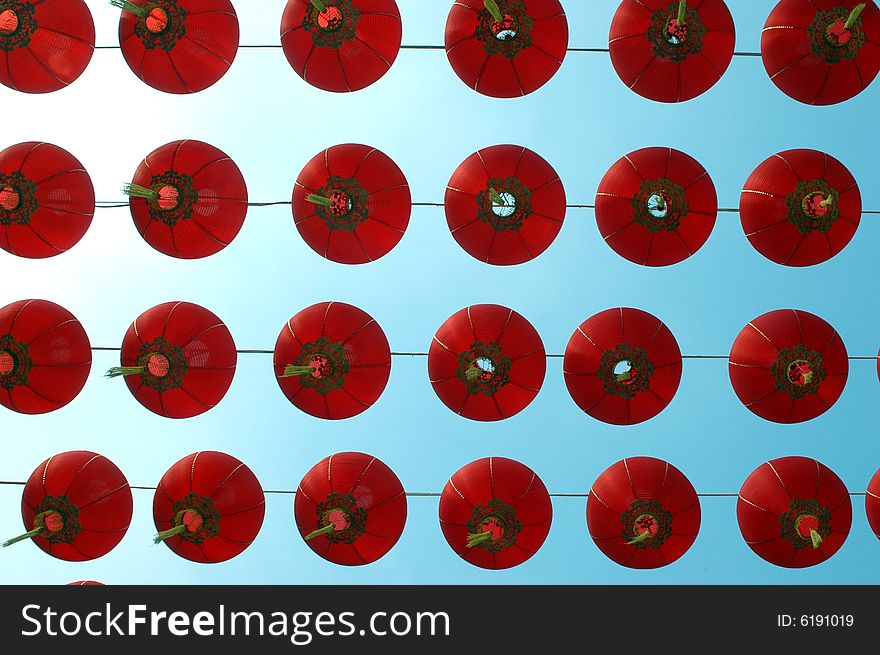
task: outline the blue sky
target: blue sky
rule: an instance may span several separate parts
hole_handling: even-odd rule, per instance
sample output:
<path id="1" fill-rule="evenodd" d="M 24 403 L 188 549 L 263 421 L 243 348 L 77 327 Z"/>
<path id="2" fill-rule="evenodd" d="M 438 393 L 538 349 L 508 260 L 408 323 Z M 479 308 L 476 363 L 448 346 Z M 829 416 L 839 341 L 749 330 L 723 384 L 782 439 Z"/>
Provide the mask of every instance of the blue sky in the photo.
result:
<path id="1" fill-rule="evenodd" d="M 194 96 L 167 96 L 140 83 L 116 50 L 98 50 L 85 74 L 71 88 L 46 96 L 26 96 L 0 87 L 0 111 L 5 116 L 2 147 L 28 140 L 48 140 L 73 152 L 91 173 L 99 200 L 122 200 L 119 189 L 148 152 L 174 139 L 197 138 L 225 150 L 243 170 L 252 201 L 288 200 L 296 174 L 314 154 L 336 143 L 359 142 L 379 147 L 402 167 L 417 202 L 441 202 L 446 182 L 457 165 L 478 148 L 503 142 L 527 146 L 547 159 L 562 176 L 570 204 L 591 204 L 603 173 L 623 154 L 645 146 L 672 146 L 693 156 L 711 172 L 722 207 L 737 207 L 741 186 L 755 166 L 778 150 L 801 147 L 825 150 L 845 164 L 860 183 L 866 209 L 880 209 L 879 125 L 876 121 L 880 84 L 841 106 L 805 107 L 781 94 L 767 77 L 759 57 L 736 57 L 721 82 L 705 95 L 683 105 L 652 104 L 620 83 L 606 54 L 571 53 L 551 83 L 524 99 L 496 100 L 478 95 L 459 82 L 442 51 L 402 51 L 388 76 L 357 94 L 334 95 L 309 87 L 291 70 L 280 49 L 240 50 L 231 71 L 216 86 Z M 809 269 L 788 269 L 764 259 L 745 240 L 736 214 L 721 214 L 708 244 L 691 259 L 668 269 L 648 269 L 626 262 L 602 242 L 591 210 L 571 209 L 557 242 L 539 260 L 510 269 L 485 266 L 462 251 L 448 232 L 442 208 L 414 208 L 410 229 L 395 251 L 369 266 L 345 267 L 321 259 L 298 237 L 288 207 L 254 208 L 234 244 L 211 259 L 178 262 L 154 251 L 139 238 L 126 209 L 99 210 L 88 234 L 73 251 L 47 261 L 27 261 L 0 252 L 0 306 L 24 298 L 46 298 L 67 307 L 81 320 L 95 346 L 119 346 L 128 325 L 139 313 L 163 301 L 186 300 L 206 306 L 226 321 L 239 348 L 272 348 L 283 323 L 300 309 L 324 300 L 355 303 L 378 320 L 396 351 L 425 351 L 441 322 L 469 303 L 498 303 L 514 308 L 534 324 L 550 353 L 561 353 L 578 323 L 608 307 L 631 306 L 651 312 L 667 322 L 685 354 L 725 354 L 745 323 L 771 309 L 794 307 L 818 314 L 838 329 L 851 355 L 874 355 L 880 343 L 876 256 L 880 219 L 866 215 L 851 245 L 832 261 Z M 730 386 L 725 361 L 687 361 L 675 401 L 657 418 L 632 428 L 603 425 L 579 411 L 565 390 L 561 360 L 550 360 L 543 390 L 525 411 L 506 421 L 483 425 L 455 416 L 433 395 L 424 359 L 395 359 L 389 386 L 376 406 L 353 420 L 333 423 L 311 418 L 295 409 L 277 388 L 269 355 L 242 355 L 230 393 L 217 408 L 193 420 L 174 422 L 152 415 L 132 398 L 124 384 L 101 378 L 118 360 L 114 353 L 96 353 L 89 383 L 76 401 L 59 412 L 34 418 L 0 411 L 0 480 L 24 480 L 43 459 L 62 450 L 92 449 L 112 459 L 135 485 L 154 485 L 173 462 L 198 449 L 224 450 L 247 462 L 267 489 L 293 489 L 310 466 L 333 452 L 359 449 L 391 465 L 408 491 L 439 491 L 452 473 L 477 457 L 510 456 L 532 466 L 552 492 L 586 492 L 602 470 L 623 457 L 645 455 L 667 459 L 687 475 L 699 492 L 736 492 L 749 473 L 767 459 L 789 455 L 813 456 L 834 470 L 852 491 L 862 492 L 880 464 L 880 442 L 876 437 L 878 381 L 874 362 L 853 362 L 845 394 L 828 413 L 809 423 L 785 427 L 763 421 L 741 406 Z M 654 571 L 630 571 L 612 563 L 594 546 L 585 527 L 585 499 L 554 499 L 554 523 L 544 548 L 522 567 L 500 572 L 482 571 L 457 558 L 441 536 L 435 498 L 411 498 L 405 535 L 386 558 L 353 570 L 317 558 L 295 532 L 291 496 L 268 496 L 264 527 L 256 542 L 238 558 L 213 567 L 191 563 L 152 543 L 152 491 L 134 491 L 135 513 L 129 533 L 113 553 L 82 565 L 56 561 L 29 543 L 0 552 L 0 582 L 57 584 L 90 577 L 110 584 L 137 583 L 516 583 L 525 584 L 880 583 L 879 544 L 868 529 L 862 497 L 855 497 L 850 539 L 831 560 L 813 569 L 792 571 L 774 567 L 754 555 L 741 538 L 735 519 L 735 498 L 704 498 L 702 530 L 693 548 L 676 564 Z M 571 47 L 604 47 L 616 1 L 566 0 Z M 406 44 L 441 44 L 449 0 L 399 0 Z M 283 0 L 237 1 L 242 44 L 277 44 Z M 756 51 L 772 0 L 730 1 L 737 28 L 737 51 Z M 11 536 L 21 531 L 20 487 L 0 487 L 0 528 Z M 102 1 L 89 0 L 100 45 L 115 45 L 118 12 Z"/>

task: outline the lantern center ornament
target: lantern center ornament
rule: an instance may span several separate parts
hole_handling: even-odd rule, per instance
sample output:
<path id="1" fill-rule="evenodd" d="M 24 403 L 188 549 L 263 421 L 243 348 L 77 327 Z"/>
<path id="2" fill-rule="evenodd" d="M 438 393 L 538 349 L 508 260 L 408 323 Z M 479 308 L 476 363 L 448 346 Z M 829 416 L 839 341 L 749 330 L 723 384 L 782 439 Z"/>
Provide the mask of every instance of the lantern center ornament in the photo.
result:
<path id="1" fill-rule="evenodd" d="M 34 366 L 33 361 L 29 355 L 28 345 L 15 339 L 12 334 L 0 335 L 0 389 L 11 390 L 17 387 L 27 385 L 28 377 Z"/>
<path id="2" fill-rule="evenodd" d="M 300 353 L 292 365 L 287 366 L 282 377 L 298 377 L 301 386 L 312 389 L 320 394 L 325 395 L 342 388 L 345 383 L 345 376 L 350 372 L 351 364 L 346 355 L 345 346 L 341 343 L 331 341 L 324 336 L 312 342 L 308 342 L 304 344 Z"/>
<path id="3" fill-rule="evenodd" d="M 689 208 L 684 187 L 667 178 L 661 178 L 657 180 L 645 180 L 631 200 L 635 222 L 653 233 L 664 231 L 672 232 L 679 228 L 683 219 L 689 214 Z"/>
<path id="4" fill-rule="evenodd" d="M 20 0 L 0 0 L 0 51 L 10 52 L 18 48 L 25 48 L 29 46 L 33 35 L 39 26 L 35 18 L 35 5 L 31 2 Z"/>
<path id="5" fill-rule="evenodd" d="M 808 36 L 812 53 L 831 65 L 855 59 L 865 44 L 867 39 L 863 29 L 863 23 L 860 15 L 861 11 L 851 10 L 842 5 L 829 10 L 818 11 L 808 29 Z"/>
<path id="6" fill-rule="evenodd" d="M 64 543 L 71 543 L 77 534 L 81 532 L 82 528 L 79 521 L 79 509 L 66 496 L 61 495 L 57 496 L 47 496 L 43 498 L 40 504 L 35 510 L 34 529 L 41 528 L 40 535 L 47 539 L 51 544 Z"/>
<path id="7" fill-rule="evenodd" d="M 826 378 L 826 371 L 822 363 L 822 356 L 819 352 L 810 350 L 801 344 L 792 348 L 779 351 L 776 362 L 769 368 L 776 381 L 776 387 L 778 391 L 786 393 L 794 399 L 800 399 L 817 392 L 821 383 Z"/>
<path id="8" fill-rule="evenodd" d="M 193 178 L 186 174 L 172 170 L 153 176 L 147 199 L 149 214 L 151 219 L 172 227 L 179 222 L 190 219 L 193 215 L 195 206 L 199 200 L 199 195 L 194 186 Z"/>
<path id="9" fill-rule="evenodd" d="M 499 345 L 493 342 L 473 342 L 469 348 L 458 355 L 456 377 L 465 384 L 468 393 L 492 396 L 509 383 L 512 360 L 503 353 Z"/>
<path id="10" fill-rule="evenodd" d="M 622 513 L 621 520 L 623 526 L 622 535 L 627 544 L 639 549 L 652 548 L 660 548 L 672 533 L 673 514 L 665 509 L 659 501 L 652 499 L 637 499 L 631 503 L 630 508 Z"/>
<path id="11" fill-rule="evenodd" d="M 634 398 L 639 392 L 646 391 L 650 386 L 650 379 L 654 372 L 654 367 L 644 349 L 626 344 L 619 344 L 613 349 L 603 352 L 600 360 L 597 376 L 604 384 L 605 393 L 621 396 L 628 399 Z"/>
<path id="12" fill-rule="evenodd" d="M 474 506 L 472 514 L 466 525 L 468 536 L 467 548 L 482 548 L 492 553 L 496 553 L 515 544 L 518 535 L 522 529 L 522 524 L 516 517 L 515 508 L 504 503 L 501 499 L 493 498 L 486 504 Z"/>
<path id="13" fill-rule="evenodd" d="M 181 500 L 174 502 L 172 524 L 177 529 L 173 531 L 182 539 L 197 545 L 203 543 L 206 539 L 216 537 L 219 533 L 220 514 L 214 506 L 213 500 L 209 497 L 190 493 Z"/>
<path id="14" fill-rule="evenodd" d="M 7 174 L 0 174 L 0 225 L 27 225 L 39 207 L 37 196 L 37 187 L 35 183 L 27 178 L 19 171 Z"/>
<path id="15" fill-rule="evenodd" d="M 143 384 L 161 393 L 180 388 L 183 383 L 183 378 L 188 369 L 188 364 L 185 353 L 181 347 L 170 343 L 163 337 L 159 337 L 153 341 L 146 343 L 142 346 L 136 361 L 136 367 L 141 369 L 140 374 Z"/>
<path id="16" fill-rule="evenodd" d="M 310 34 L 315 45 L 319 47 L 337 48 L 356 37 L 357 33 L 357 24 L 360 19 L 361 13 L 359 8 L 353 5 L 352 0 L 320 0 L 316 2 L 311 2 L 305 13 L 302 24 L 303 30 Z"/>
<path id="17" fill-rule="evenodd" d="M 675 63 L 683 62 L 689 57 L 697 54 L 702 51 L 707 30 L 696 9 L 687 8 L 682 12 L 682 4 L 679 0 L 675 0 L 666 7 L 656 10 L 652 15 L 651 24 L 646 33 L 646 37 L 656 57 Z"/>
<path id="18" fill-rule="evenodd" d="M 494 0 L 494 4 L 497 9 L 497 16 L 490 10 L 488 6 L 480 11 L 477 20 L 475 31 L 475 37 L 484 47 L 487 54 L 512 59 L 532 45 L 532 38 L 531 33 L 534 28 L 534 21 L 528 13 L 523 0 Z"/>
<path id="19" fill-rule="evenodd" d="M 522 229 L 524 222 L 532 215 L 531 190 L 520 182 L 516 177 L 502 178 L 492 178 L 487 184 L 486 188 L 477 194 L 477 205 L 478 217 L 480 221 L 487 224 L 496 232 L 515 231 Z"/>
<path id="20" fill-rule="evenodd" d="M 840 193 L 822 178 L 812 180 L 803 180 L 796 185 L 794 190 L 786 197 L 787 220 L 797 228 L 800 233 L 805 234 L 816 232 L 827 233 L 840 216 Z"/>
<path id="21" fill-rule="evenodd" d="M 129 0 L 111 0 L 111 4 L 136 15 L 136 20 L 133 31 L 147 50 L 161 49 L 167 51 L 171 51 L 186 34 L 187 11 L 178 4 L 178 0 L 149 0 L 141 6 Z"/>
<path id="22" fill-rule="evenodd" d="M 319 536 L 326 536 L 331 543 L 354 544 L 357 538 L 366 533 L 367 519 L 367 511 L 358 505 L 357 499 L 351 494 L 343 494 L 331 492 L 323 503 L 319 504 L 316 510 L 318 515 L 317 528 L 314 532 L 305 537 L 307 541 Z"/>
<path id="23" fill-rule="evenodd" d="M 325 185 L 306 198 L 315 204 L 315 213 L 326 225 L 331 231 L 340 230 L 355 232 L 359 226 L 369 218 L 369 194 L 356 179 L 331 175 Z"/>
<path id="24" fill-rule="evenodd" d="M 798 550 L 808 547 L 819 548 L 824 539 L 828 538 L 831 533 L 831 512 L 820 504 L 816 499 L 793 499 L 789 507 L 789 511 L 785 512 L 780 516 L 781 536 L 788 540 Z"/>

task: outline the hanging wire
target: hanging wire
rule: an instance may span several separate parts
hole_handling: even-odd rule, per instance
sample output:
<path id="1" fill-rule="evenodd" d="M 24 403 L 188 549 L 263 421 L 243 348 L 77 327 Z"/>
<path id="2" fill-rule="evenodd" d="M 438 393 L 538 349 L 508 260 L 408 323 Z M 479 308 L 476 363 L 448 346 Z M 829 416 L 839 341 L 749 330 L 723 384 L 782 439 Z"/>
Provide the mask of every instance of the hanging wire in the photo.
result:
<path id="1" fill-rule="evenodd" d="M 406 496 L 412 498 L 437 498 L 441 497 L 441 493 L 437 492 L 405 492 Z M 551 498 L 588 498 L 590 493 L 548 493 Z M 739 493 L 697 493 L 696 496 L 704 498 L 719 498 L 738 497 Z M 296 490 L 268 490 L 263 490 L 263 494 L 280 495 L 296 495 Z M 145 485 L 128 485 L 131 489 L 136 490 L 155 491 L 158 487 Z M 0 481 L 0 486 L 25 486 L 27 482 L 19 481 Z M 865 496 L 867 492 L 852 492 L 848 492 L 850 496 Z"/>

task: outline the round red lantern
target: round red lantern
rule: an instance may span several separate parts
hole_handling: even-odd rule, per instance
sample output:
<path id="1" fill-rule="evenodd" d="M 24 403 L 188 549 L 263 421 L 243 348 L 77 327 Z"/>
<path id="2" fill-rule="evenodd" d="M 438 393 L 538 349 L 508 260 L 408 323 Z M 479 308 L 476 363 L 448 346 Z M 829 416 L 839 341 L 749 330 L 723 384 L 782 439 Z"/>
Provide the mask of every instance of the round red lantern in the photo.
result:
<path id="1" fill-rule="evenodd" d="M 552 503 L 548 492 L 541 479 L 528 467 L 514 460 L 498 457 L 489 457 L 472 462 L 456 472 L 446 484 L 440 498 L 439 516 L 442 532 L 453 551 L 469 563 L 485 569 L 507 569 L 524 563 L 540 549 L 550 530 L 552 519 Z"/>
<path id="2" fill-rule="evenodd" d="M 65 308 L 46 300 L 23 300 L 0 308 L 0 404 L 19 413 L 28 414 L 42 414 L 60 409 L 75 399 L 85 385 L 91 368 L 92 354 L 88 336 L 79 321 Z"/>
<path id="3" fill-rule="evenodd" d="M 513 265 L 523 263 L 539 256 L 552 244 L 561 229 L 566 213 L 566 199 L 563 185 L 556 171 L 541 157 L 527 148 L 511 145 L 497 145 L 477 151 L 462 163 L 453 174 L 447 186 L 445 197 L 446 218 L 453 237 L 464 250 L 481 261 L 496 265 Z"/>
<path id="4" fill-rule="evenodd" d="M 868 486 L 866 494 L 866 512 L 870 527 L 875 536 L 880 540 L 880 471 L 878 471 L 871 480 Z"/>
<path id="5" fill-rule="evenodd" d="M 780 0 L 769 16 L 762 33 L 761 50 L 764 66 L 773 83 L 788 96 L 803 103 L 814 105 L 830 105 L 845 101 L 861 93 L 874 79 L 880 70 L 880 11 L 874 1 L 861 2 L 857 0 Z"/>
<path id="6" fill-rule="evenodd" d="M 468 419 L 482 421 L 496 421 L 511 417 L 526 408 L 541 390 L 546 370 L 546 354 L 539 334 L 527 320 L 512 309 L 492 304 L 470 306 L 454 314 L 442 325 L 433 338 L 428 355 L 428 371 L 430 380 L 436 394 L 449 409 Z"/>
<path id="7" fill-rule="evenodd" d="M 69 583 L 65 586 L 105 586 L 104 583 L 99 582 L 90 580 L 83 580 L 81 581 L 77 581 Z"/>
<path id="8" fill-rule="evenodd" d="M 217 451 L 201 451 L 181 459 L 166 472 L 159 483 L 154 496 L 153 515 L 157 532 L 154 543 L 164 542 L 174 552 L 186 559 L 202 563 L 217 563 L 226 561 L 240 554 L 256 539 L 263 522 L 265 511 L 264 493 L 257 478 L 247 466 L 232 456 Z"/>
<path id="9" fill-rule="evenodd" d="M 849 494 L 845 486 L 835 473 L 814 459 L 802 457 L 785 457 L 766 462 L 749 476 L 740 490 L 737 505 L 737 518 L 744 540 L 755 553 L 770 563 L 787 568 L 802 568 L 818 564 L 832 557 L 843 544 L 849 533 L 852 520 L 852 508 Z"/>
<path id="10" fill-rule="evenodd" d="M 671 564 L 687 552 L 694 542 L 700 529 L 701 513 L 699 498 L 689 480 L 676 468 L 667 462 L 649 457 L 636 457 L 622 460 L 605 470 L 592 486 L 587 503 L 587 525 L 594 542 L 607 557 L 620 565 L 637 569 L 653 569 Z"/>
<path id="11" fill-rule="evenodd" d="M 797 423 L 813 419 L 824 413 L 837 401 L 846 384 L 848 372 L 848 355 L 842 340 L 833 327 L 817 316 L 800 310 L 787 309 L 769 312 L 751 321 L 738 335 L 732 347 L 729 359 L 729 373 L 736 395 L 749 410 L 767 420 L 779 423 Z"/>
<path id="12" fill-rule="evenodd" d="M 746 181 L 740 200 L 740 212 L 743 229 L 751 244 L 764 256 L 777 263 L 790 266 L 810 266 L 826 261 L 844 249 L 853 237 L 859 225 L 862 208 L 860 192 L 856 181 L 844 165 L 829 155 L 815 150 L 799 149 L 780 152 L 761 163 Z"/>
<path id="13" fill-rule="evenodd" d="M 628 154 L 614 164 L 601 181 L 596 198 L 596 214 L 598 226 L 604 240 L 618 254 L 634 263 L 647 266 L 664 266 L 678 263 L 691 256 L 704 245 L 714 228 L 718 207 L 716 191 L 710 176 L 698 162 L 686 154 L 671 148 L 644 148 Z"/>
<path id="14" fill-rule="evenodd" d="M 3 54 L 4 65 L 0 69 L 0 83 L 13 89 L 28 93 L 46 93 L 59 90 L 74 82 L 86 69 L 93 54 L 95 42 L 95 28 L 91 13 L 83 0 L 5 0 L 0 6 L 0 50 Z"/>
<path id="15" fill-rule="evenodd" d="M 275 376 L 285 396 L 302 411 L 322 419 L 346 419 L 357 415 L 369 408 L 379 399 L 389 379 L 391 368 L 390 348 L 384 332 L 375 320 L 359 308 L 344 303 L 328 302 L 314 305 L 300 312 L 290 319 L 280 333 L 274 351 Z"/>
<path id="16" fill-rule="evenodd" d="M 133 507 L 131 491 L 125 476 L 111 461 L 100 455 L 89 451 L 70 451 L 50 457 L 34 470 L 24 488 L 22 500 L 22 516 L 27 533 L 3 543 L 3 547 L 29 539 L 50 555 L 66 561 L 85 561 L 95 559 L 107 554 L 122 540 L 131 522 Z"/>
<path id="17" fill-rule="evenodd" d="M 651 419 L 665 409 L 675 396 L 682 375 L 682 356 L 674 336 L 662 321 L 648 313 L 631 308 L 616 308 L 601 312 L 582 323 L 572 336 L 565 351 L 563 367 L 567 387 L 576 404 L 589 415 L 603 422 L 619 425 L 631 425 Z"/>
<path id="18" fill-rule="evenodd" d="M 292 208 L 295 225 L 305 241 L 315 252 L 332 261 L 345 264 L 361 264 L 377 260 L 387 254 L 399 243 L 408 227 L 412 205 L 409 187 L 403 173 L 389 157 L 377 149 L 358 144 L 345 144 L 332 147 L 315 156 L 302 170 L 293 189 Z"/>
<path id="19" fill-rule="evenodd" d="M 566 56 L 568 43 L 568 24 L 563 8 L 558 0 L 457 0 L 453 5 L 447 19 L 445 35 L 445 47 L 448 59 L 454 71 L 465 84 L 483 95 L 501 98 L 519 97 L 532 93 L 548 82 L 557 72 Z"/>
<path id="20" fill-rule="evenodd" d="M 90 226 L 95 209 L 95 194 L 91 179 L 79 161 L 64 149 L 47 143 L 27 142 L 8 147 L 0 153 L 0 247 L 14 255 L 30 258 L 47 258 L 63 253 L 78 243 Z"/>
<path id="21" fill-rule="evenodd" d="M 195 304 L 184 302 L 168 302 L 154 307 L 140 315 L 127 331 L 121 348 L 121 366 L 109 370 L 106 377 L 113 378 L 123 376 L 132 394 L 144 407 L 164 417 L 178 419 L 194 417 L 211 409 L 221 401 L 231 384 L 235 372 L 237 354 L 233 338 L 225 324 L 212 312 Z"/>
<path id="22" fill-rule="evenodd" d="M 111 0 L 111 4 L 122 9 L 119 26 L 119 40 L 124 58 L 135 75 L 151 87 L 167 93 L 182 94 L 196 93 L 210 87 L 222 78 L 231 66 L 236 56 L 239 42 L 239 26 L 236 12 L 230 0 Z"/>
<path id="23" fill-rule="evenodd" d="M 613 66 L 625 85 L 640 95 L 655 101 L 671 103 L 687 101 L 704 93 L 718 82 L 727 69 L 733 57 L 736 37 L 734 22 L 724 0 L 706 0 L 696 3 L 685 0 L 623 0 L 613 18 L 609 38 L 609 48 Z"/>
<path id="24" fill-rule="evenodd" d="M 310 548 L 324 559 L 336 564 L 351 566 L 370 564 L 380 559 L 397 543 L 405 526 L 407 514 L 406 494 L 398 478 L 388 466 L 376 458 L 362 453 L 346 452 L 333 455 L 316 464 L 302 479 L 295 496 L 295 517 L 298 530 Z"/>
<path id="25" fill-rule="evenodd" d="M 400 49 L 402 37 L 402 27 L 399 9 L 394 0 L 288 0 L 281 22 L 281 43 L 288 62 L 300 77 L 315 87 L 331 92 L 352 92 L 370 86 L 386 74 L 393 64 Z"/>
<path id="26" fill-rule="evenodd" d="M 237 236 L 243 225 L 248 207 L 248 194 L 245 181 L 238 167 L 225 153 L 209 144 L 194 140 L 184 140 L 166 144 L 149 154 L 138 167 L 130 184 L 126 184 L 123 189 L 130 198 L 131 213 L 138 232 L 150 246 L 166 255 L 183 259 L 194 259 L 210 256 L 225 248 Z"/>

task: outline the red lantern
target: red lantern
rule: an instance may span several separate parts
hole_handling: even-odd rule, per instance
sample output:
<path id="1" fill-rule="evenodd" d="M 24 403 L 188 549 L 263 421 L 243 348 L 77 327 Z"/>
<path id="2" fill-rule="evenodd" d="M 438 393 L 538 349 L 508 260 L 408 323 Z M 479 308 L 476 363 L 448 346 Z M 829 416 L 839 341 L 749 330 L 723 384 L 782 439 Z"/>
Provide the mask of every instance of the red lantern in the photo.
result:
<path id="1" fill-rule="evenodd" d="M 313 305 L 290 318 L 276 341 L 274 362 L 276 378 L 285 396 L 302 411 L 322 419 L 346 419 L 357 415 L 369 408 L 379 399 L 389 379 L 391 368 L 391 353 L 385 334 L 372 317 L 356 307 L 344 303 L 330 302 Z"/>
<path id="2" fill-rule="evenodd" d="M 178 94 L 196 93 L 210 87 L 224 76 L 236 57 L 239 40 L 239 26 L 236 12 L 230 0 L 111 0 L 111 4 L 122 9 L 119 26 L 119 38 L 123 56 L 134 74 L 148 85 L 163 92 Z"/>
<path id="3" fill-rule="evenodd" d="M 217 316 L 205 308 L 186 302 L 169 302 L 154 307 L 140 315 L 127 331 L 121 348 L 121 366 L 106 373 L 109 378 L 123 376 L 131 392 L 143 406 L 161 416 L 178 419 L 194 417 L 211 409 L 221 401 L 231 384 L 235 372 L 237 353 L 233 339 L 228 329 Z"/>
<path id="4" fill-rule="evenodd" d="M 455 473 L 445 486 L 440 498 L 439 519 L 444 536 L 455 553 L 473 565 L 487 569 L 507 569 L 524 563 L 540 549 L 550 530 L 552 519 L 552 503 L 548 492 L 541 479 L 528 467 L 514 460 L 498 457 L 489 457 L 472 462 Z"/>
<path id="5" fill-rule="evenodd" d="M 564 375 L 569 392 L 577 405 L 592 417 L 604 422 L 619 425 L 631 425 L 651 419 L 665 409 L 675 396 L 680 382 L 682 370 L 682 358 L 677 342 L 668 328 L 657 318 L 641 310 L 626 308 L 605 310 L 582 323 L 571 337 L 564 355 Z"/>
<path id="6" fill-rule="evenodd" d="M 609 48 L 613 66 L 624 84 L 640 95 L 654 101 L 671 103 L 687 101 L 704 93 L 717 83 L 730 64 L 735 48 L 735 24 L 724 0 L 704 0 L 699 3 L 688 3 L 684 0 L 623 0 L 612 21 L 609 38 Z"/>
<path id="7" fill-rule="evenodd" d="M 153 541 L 157 543 L 164 541 L 170 549 L 185 559 L 202 563 L 217 563 L 226 561 L 242 553 L 257 537 L 264 519 L 265 503 L 263 491 L 257 478 L 247 466 L 232 456 L 217 451 L 204 451 L 192 454 L 180 460 L 164 474 L 154 495 L 153 516 L 158 534 Z"/>
<path id="8" fill-rule="evenodd" d="M 84 580 L 82 581 L 78 581 L 69 583 L 65 586 L 105 586 L 104 583 L 88 580 Z"/>
<path id="9" fill-rule="evenodd" d="M 288 62 L 300 77 L 315 87 L 331 92 L 352 92 L 370 86 L 386 74 L 395 61 L 401 46 L 402 27 L 399 9 L 394 0 L 288 0 L 281 22 L 281 43 Z"/>
<path id="10" fill-rule="evenodd" d="M 295 497 L 295 517 L 298 530 L 310 548 L 319 555 L 332 563 L 350 566 L 370 564 L 380 559 L 397 543 L 405 526 L 407 514 L 407 504 L 405 492 L 398 478 L 388 466 L 374 457 L 362 453 L 346 452 L 333 455 L 316 464 L 302 479 Z"/>
<path id="11" fill-rule="evenodd" d="M 861 219 L 861 196 L 855 179 L 841 163 L 829 155 L 814 150 L 800 149 L 784 151 L 772 156 L 759 165 L 746 182 L 741 196 L 740 212 L 743 229 L 752 245 L 764 256 L 777 263 L 790 266 L 810 266 L 826 261 L 844 249 L 853 237 Z"/>
<path id="12" fill-rule="evenodd" d="M 75 81 L 87 67 L 94 51 L 95 29 L 91 13 L 83 0 L 55 0 L 48 2 L 41 0 L 5 0 L 0 7 L 0 49 L 3 53 L 4 64 L 0 69 L 0 83 L 13 89 L 28 93 L 48 93 L 64 88 Z"/>
<path id="13" fill-rule="evenodd" d="M 878 471 L 871 480 L 868 486 L 866 496 L 866 512 L 871 529 L 877 538 L 880 539 L 880 471 Z"/>
<path id="14" fill-rule="evenodd" d="M 469 419 L 481 421 L 496 421 L 511 417 L 526 408 L 539 392 L 546 372 L 546 354 L 539 334 L 527 320 L 511 309 L 493 304 L 469 306 L 454 314 L 442 325 L 433 338 L 428 355 L 428 374 L 435 392 L 444 404 L 457 414 Z"/>
<path id="15" fill-rule="evenodd" d="M 408 183 L 402 172 L 390 158 L 377 149 L 357 144 L 345 144 L 332 147 L 315 156 L 302 170 L 293 189 L 292 208 L 295 224 L 306 243 L 322 257 L 344 264 L 362 264 L 379 259 L 392 250 L 402 238 L 408 226 L 412 205 Z"/>
<path id="16" fill-rule="evenodd" d="M 762 418 L 779 423 L 797 423 L 813 419 L 827 411 L 838 399 L 846 384 L 848 372 L 848 358 L 845 346 L 833 327 L 817 316 L 804 311 L 788 309 L 769 312 L 751 321 L 738 335 L 732 347 L 729 359 L 729 374 L 736 394 L 747 408 Z"/>
<path id="17" fill-rule="evenodd" d="M 540 156 L 524 147 L 509 145 L 497 145 L 477 151 L 462 163 L 453 174 L 446 189 L 445 208 L 449 229 L 460 246 L 472 256 L 489 264 L 500 265 L 520 264 L 537 257 L 551 245 L 561 229 L 566 214 L 566 200 L 564 188 L 556 171 Z"/>
<path id="18" fill-rule="evenodd" d="M 238 234 L 244 222 L 248 206 L 248 194 L 245 181 L 237 165 L 221 150 L 201 141 L 185 140 L 166 144 L 149 154 L 138 167 L 131 183 L 124 186 L 124 192 L 130 196 L 131 213 L 138 232 L 152 247 L 166 255 L 183 259 L 194 259 L 210 256 L 225 248 Z"/>
<path id="19" fill-rule="evenodd" d="M 753 472 L 744 483 L 740 491 L 737 506 L 737 519 L 744 539 L 753 551 L 768 562 L 787 568 L 802 568 L 818 564 L 832 557 L 843 544 L 850 530 L 852 519 L 852 507 L 847 489 L 835 473 L 814 459 L 799 457 L 785 457 L 767 462 Z"/>
<path id="20" fill-rule="evenodd" d="M 3 543 L 3 547 L 29 539 L 50 555 L 66 561 L 86 561 L 105 556 L 122 540 L 131 522 L 133 507 L 131 491 L 124 475 L 111 461 L 100 455 L 87 451 L 70 451 L 53 456 L 38 466 L 27 481 L 22 498 L 22 516 L 27 533 Z"/>
<path id="21" fill-rule="evenodd" d="M 765 68 L 772 81 L 787 95 L 803 103 L 814 105 L 828 105 L 843 102 L 861 93 L 874 79 L 880 70 L 880 11 L 874 2 L 857 0 L 780 0 L 769 16 L 762 33 L 761 50 Z"/>
<path id="22" fill-rule="evenodd" d="M 649 457 L 636 457 L 622 460 L 605 470 L 592 486 L 587 503 L 587 522 L 589 531 L 595 543 L 608 558 L 623 566 L 638 569 L 654 569 L 671 564 L 687 552 L 694 542 L 700 529 L 701 513 L 699 499 L 689 480 L 676 468 L 667 462 Z"/>
<path id="23" fill-rule="evenodd" d="M 714 228 L 718 207 L 715 187 L 708 173 L 698 162 L 686 154 L 671 148 L 644 148 L 628 154 L 614 164 L 601 181 L 596 198 L 596 213 L 599 229 L 607 244 L 621 256 L 637 264 L 648 266 L 665 266 L 684 261 L 702 247 Z"/>
<path id="24" fill-rule="evenodd" d="M 46 300 L 24 300 L 0 308 L 0 404 L 19 413 L 28 414 L 42 414 L 57 410 L 71 402 L 85 386 L 91 366 L 92 354 L 88 336 L 78 320 L 67 309 Z"/>
<path id="25" fill-rule="evenodd" d="M 568 26 L 564 10 L 558 0 L 455 0 L 448 16 L 445 34 L 445 47 L 448 59 L 455 72 L 466 85 L 487 96 L 506 98 L 524 96 L 537 90 L 549 81 L 561 66 L 566 55 L 568 43 Z"/>
<path id="26" fill-rule="evenodd" d="M 27 142 L 7 148 L 0 153 L 0 247 L 15 255 L 30 258 L 46 258 L 61 254 L 79 242 L 89 228 L 95 209 L 95 196 L 92 181 L 80 162 L 71 154 L 59 147 L 47 143 Z"/>

